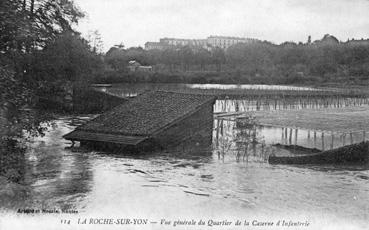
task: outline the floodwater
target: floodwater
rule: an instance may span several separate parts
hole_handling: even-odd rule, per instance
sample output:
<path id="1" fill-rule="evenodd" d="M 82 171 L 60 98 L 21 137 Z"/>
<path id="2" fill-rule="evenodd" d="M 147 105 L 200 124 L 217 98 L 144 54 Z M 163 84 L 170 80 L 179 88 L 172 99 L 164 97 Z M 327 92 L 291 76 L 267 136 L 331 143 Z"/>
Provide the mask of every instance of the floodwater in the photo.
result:
<path id="1" fill-rule="evenodd" d="M 290 165 L 271 165 L 266 161 L 271 153 L 284 153 L 275 144 L 297 145 L 310 148 L 325 149 L 336 148 L 349 143 L 356 143 L 369 139 L 360 133 L 353 133 L 352 137 L 331 136 L 327 132 L 322 139 L 322 132 L 314 133 L 308 130 L 286 130 L 276 127 L 265 127 L 236 121 L 214 120 L 213 140 L 207 148 L 189 151 L 184 150 L 135 155 L 122 152 L 112 153 L 89 151 L 69 148 L 72 144 L 61 137 L 94 116 L 61 117 L 56 120 L 43 137 L 34 137 L 24 144 L 27 146 L 25 153 L 18 155 L 17 164 L 5 167 L 13 168 L 11 181 L 6 175 L 0 176 L 0 230 L 13 228 L 17 222 L 19 228 L 38 229 L 58 229 L 60 221 L 59 215 L 46 217 L 56 217 L 50 223 L 43 228 L 38 227 L 40 223 L 48 223 L 42 216 L 32 216 L 31 222 L 25 221 L 24 216 L 16 213 L 20 209 L 71 210 L 78 211 L 78 215 L 68 214 L 66 218 L 75 222 L 80 218 L 141 218 L 150 220 L 148 225 L 135 227 L 134 229 L 165 229 L 160 221 L 193 220 L 235 221 L 236 219 L 250 222 L 248 229 L 263 229 L 263 226 L 253 226 L 252 221 L 279 221 L 308 222 L 310 228 L 295 228 L 287 227 L 278 229 L 366 229 L 369 224 L 369 166 L 355 165 L 338 166 L 334 165 L 319 166 L 315 165 L 294 166 Z M 229 99 L 217 100 L 213 110 L 218 114 L 258 110 L 318 108 L 354 106 L 369 103 L 365 98 L 340 98 L 323 100 L 308 98 L 305 102 L 300 98 L 283 101 L 263 101 L 252 99 Z M 314 90 L 309 88 L 300 88 L 277 86 L 169 84 L 136 84 L 132 85 L 114 85 L 110 88 L 100 89 L 121 96 L 134 96 L 146 90 L 168 90 L 188 88 L 203 89 L 211 89 Z M 212 226 L 207 225 L 200 229 L 234 229 L 224 226 Z M 0 158 L 0 171 L 8 163 Z M 199 229 L 186 226 L 181 226 L 176 229 Z M 96 225 L 96 229 L 103 227 L 112 227 Z M 131 229 L 125 225 L 122 229 Z"/>
<path id="2" fill-rule="evenodd" d="M 111 87 L 104 88 L 106 87 L 98 88 L 103 91 L 104 91 L 124 97 L 135 96 L 139 93 L 149 90 L 158 90 L 179 91 L 189 89 L 203 89 L 210 90 L 214 89 L 227 90 L 246 90 L 250 89 L 255 90 L 283 90 L 294 91 L 292 90 L 301 91 L 317 91 L 321 89 L 319 89 L 308 87 L 289 86 L 279 85 L 265 85 L 243 84 L 239 85 L 233 84 L 193 84 L 171 83 L 131 83 L 123 84 L 115 84 Z"/>
<path id="3" fill-rule="evenodd" d="M 252 96 L 250 95 L 246 98 L 238 99 L 234 98 L 230 99 L 218 99 L 215 104 L 214 111 L 215 113 L 224 112 L 237 112 L 263 110 L 294 109 L 300 109 L 337 108 L 350 106 L 365 105 L 369 104 L 369 98 L 353 97 L 343 97 L 334 95 L 320 98 L 318 97 L 304 95 L 285 98 L 279 98 L 269 97 L 263 98 L 261 94 L 268 91 L 279 91 L 300 92 L 307 91 L 311 92 L 318 91 L 341 91 L 344 89 L 328 89 L 330 88 L 321 89 L 309 87 L 286 86 L 280 85 L 255 85 L 243 84 L 239 85 L 225 84 L 199 84 L 155 83 L 136 83 L 132 84 L 113 84 L 112 87 L 99 87 L 95 89 L 122 97 L 134 97 L 143 92 L 157 90 L 185 92 L 189 89 L 204 90 L 211 92 L 214 90 L 221 90 L 231 92 L 241 92 L 249 90 L 256 92 L 261 91 L 257 94 Z"/>
<path id="4" fill-rule="evenodd" d="M 308 87 L 289 86 L 283 85 L 272 85 L 252 84 L 186 84 L 186 87 L 198 89 L 227 89 L 225 90 L 233 89 L 245 89 L 266 90 L 296 90 L 309 91 L 314 90 L 312 91 L 319 90 L 314 88 Z"/>
<path id="5" fill-rule="evenodd" d="M 332 133 L 328 131 L 315 131 L 299 128 L 300 129 L 290 128 L 283 128 L 271 126 L 266 126 L 256 125 L 252 131 L 255 132 L 257 142 L 259 146 L 263 143 L 267 146 L 272 146 L 277 144 L 288 145 L 295 145 L 313 149 L 324 150 L 333 149 L 352 144 L 356 144 L 365 141 L 369 141 L 369 136 L 361 131 L 359 131 L 348 133 Z M 214 123 L 214 141 L 216 145 L 217 138 L 218 136 L 219 142 L 225 141 L 222 139 L 230 139 L 233 143 L 232 148 L 236 148 L 236 142 L 240 139 L 237 135 L 238 133 L 248 131 L 242 127 L 243 119 L 226 120 L 216 119 Z M 219 127 L 220 132 L 216 135 L 216 128 Z M 245 139 L 243 135 L 240 140 Z"/>
<path id="6" fill-rule="evenodd" d="M 19 208 L 71 209 L 78 210 L 79 215 L 90 217 L 126 217 L 147 218 L 153 222 L 159 222 L 164 218 L 174 220 L 186 218 L 203 219 L 210 218 L 221 221 L 227 219 L 232 221 L 235 217 L 250 221 L 267 221 L 284 219 L 288 221 L 308 221 L 312 230 L 324 227 L 335 229 L 351 227 L 351 229 L 366 229 L 369 223 L 369 170 L 358 166 L 343 167 L 333 166 L 293 166 L 271 165 L 255 155 L 246 160 L 236 160 L 233 154 L 226 154 L 220 158 L 216 151 L 209 155 L 200 155 L 192 154 L 175 156 L 169 153 L 160 153 L 148 155 L 129 155 L 122 153 L 111 154 L 88 151 L 72 151 L 66 147 L 70 146 L 70 142 L 60 138 L 91 117 L 62 117 L 55 121 L 55 125 L 44 136 L 31 139 L 24 157 L 24 164 L 18 166 L 24 171 L 21 185 L 8 183 L 3 180 L 0 184 L 0 207 L 4 216 L 13 213 Z M 151 229 L 163 229 L 155 223 L 145 227 Z M 2 226 L 13 226 L 4 221 Z M 208 228 L 212 229 L 230 229 L 228 228 Z M 184 226 L 177 229 L 189 229 Z M 213 142 L 216 142 L 214 133 Z"/>

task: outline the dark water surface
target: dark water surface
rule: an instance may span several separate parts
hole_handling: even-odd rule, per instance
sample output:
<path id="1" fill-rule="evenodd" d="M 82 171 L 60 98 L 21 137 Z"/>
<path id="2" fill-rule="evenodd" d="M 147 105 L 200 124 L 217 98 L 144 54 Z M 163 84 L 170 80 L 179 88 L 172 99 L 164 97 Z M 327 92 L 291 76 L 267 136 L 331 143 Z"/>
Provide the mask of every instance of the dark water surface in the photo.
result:
<path id="1" fill-rule="evenodd" d="M 176 157 L 169 154 L 160 153 L 149 155 L 130 156 L 122 154 L 113 154 L 93 152 L 73 152 L 67 148 L 71 143 L 60 137 L 91 117 L 62 117 L 55 121 L 56 125 L 47 132 L 46 136 L 32 139 L 25 156 L 23 185 L 9 184 L 2 179 L 0 186 L 0 207 L 4 213 L 12 213 L 19 207 L 45 208 L 76 209 L 82 214 L 104 213 L 106 216 L 119 214 L 149 218 L 160 221 L 160 218 L 199 217 L 227 218 L 238 216 L 249 219 L 256 218 L 287 218 L 295 220 L 308 220 L 318 228 L 320 222 L 326 222 L 334 226 L 352 226 L 365 228 L 369 218 L 369 170 L 360 167 L 314 166 L 299 167 L 271 165 L 254 157 L 247 161 L 236 161 L 232 154 L 219 159 L 217 153 L 206 156 L 193 155 Z"/>
<path id="2" fill-rule="evenodd" d="M 330 135 L 324 140 L 318 132 L 316 140 L 309 135 L 309 131 L 301 129 L 292 141 L 284 135 L 282 128 L 251 125 L 253 130 L 244 130 L 245 125 L 232 121 L 223 121 L 221 131 L 217 132 L 218 120 L 214 120 L 213 142 L 208 155 L 192 153 L 175 152 L 140 155 L 130 155 L 126 153 L 106 153 L 91 151 L 73 150 L 69 148 L 71 143 L 61 137 L 94 116 L 76 117 L 61 117 L 55 120 L 55 126 L 51 127 L 44 137 L 31 138 L 27 145 L 26 152 L 14 167 L 19 178 L 19 183 L 8 182 L 6 176 L 0 176 L 0 230 L 16 228 L 15 223 L 20 223 L 19 228 L 34 226 L 36 230 L 39 222 L 51 221 L 47 217 L 39 216 L 30 222 L 18 220 L 17 208 L 77 210 L 81 216 L 107 218 L 117 217 L 147 218 L 151 221 L 159 221 L 164 218 L 169 219 L 196 219 L 233 220 L 237 218 L 242 220 L 275 221 L 281 220 L 308 221 L 314 229 L 368 229 L 369 223 L 369 171 L 367 166 L 337 166 L 333 165 L 319 166 L 296 166 L 268 165 L 267 160 L 269 154 L 283 151 L 271 145 L 279 143 L 292 145 L 295 140 L 302 147 L 322 149 L 322 142 L 326 143 L 325 149 L 329 148 Z M 363 102 L 360 98 L 339 98 L 319 101 L 315 99 L 282 101 L 269 100 L 261 102 L 255 99 L 217 100 L 214 108 L 216 113 L 230 113 L 254 110 L 317 108 L 354 106 Z M 101 90 L 122 96 L 134 96 L 146 90 L 217 89 L 245 90 L 250 89 L 273 90 L 315 90 L 308 88 L 297 88 L 280 86 L 157 84 L 135 84 L 133 85 L 116 85 Z M 345 142 L 338 136 L 334 136 L 332 147 L 339 147 Z M 354 134 L 352 142 L 356 143 L 368 138 Z M 247 141 L 248 155 L 243 156 L 241 151 Z M 162 226 L 148 225 L 148 229 L 162 229 Z M 257 141 L 255 145 L 250 144 L 254 134 Z"/>

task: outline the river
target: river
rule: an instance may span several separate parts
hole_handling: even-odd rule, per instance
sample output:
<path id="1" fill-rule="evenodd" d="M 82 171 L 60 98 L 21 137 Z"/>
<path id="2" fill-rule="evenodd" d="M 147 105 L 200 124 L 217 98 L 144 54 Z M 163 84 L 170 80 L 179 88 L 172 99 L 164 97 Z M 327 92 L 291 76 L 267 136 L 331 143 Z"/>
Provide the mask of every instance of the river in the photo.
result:
<path id="1" fill-rule="evenodd" d="M 104 216 L 119 215 L 144 217 L 159 221 L 163 218 L 206 218 L 231 219 L 237 217 L 265 220 L 282 218 L 287 219 L 307 221 L 317 228 L 323 221 L 335 226 L 353 226 L 359 228 L 368 224 L 369 192 L 369 171 L 356 167 L 348 168 L 333 166 L 308 166 L 300 167 L 271 165 L 261 161 L 237 162 L 232 155 L 220 160 L 217 155 L 176 157 L 169 154 L 160 154 L 132 156 L 94 152 L 73 152 L 67 147 L 71 144 L 60 137 L 90 117 L 60 117 L 45 136 L 32 139 L 25 155 L 24 168 L 24 186 L 8 186 L 1 184 L 1 207 L 5 213 L 14 213 L 16 209 L 25 207 L 44 208 L 74 209 L 85 215 L 104 214 Z"/>
<path id="2" fill-rule="evenodd" d="M 279 220 L 308 222 L 311 229 L 367 229 L 369 222 L 369 171 L 367 167 L 355 166 L 295 166 L 271 165 L 257 157 L 252 157 L 246 161 L 237 159 L 231 153 L 221 157 L 215 152 L 209 155 L 174 155 L 170 153 L 156 153 L 148 155 L 125 155 L 121 152 L 116 154 L 90 151 L 73 151 L 68 147 L 72 144 L 61 137 L 94 116 L 62 116 L 56 119 L 44 136 L 31 138 L 27 145 L 23 160 L 14 167 L 23 172 L 20 184 L 8 182 L 0 176 L 0 217 L 0 225 L 7 229 L 24 216 L 15 213 L 20 208 L 70 210 L 78 210 L 78 216 L 72 215 L 68 217 L 74 221 L 81 217 L 112 217 L 147 218 L 151 223 L 146 229 L 163 229 L 160 223 L 163 219 L 167 221 L 180 220 L 196 220 L 233 221 L 237 219 L 250 222 L 251 227 L 254 221 L 274 221 L 274 225 Z M 46 216 L 37 216 L 23 221 L 33 227 Z M 266 136 L 271 135 L 269 140 L 280 139 L 280 132 L 274 135 L 272 130 L 259 132 Z M 188 225 L 183 227 L 178 229 L 188 229 Z"/>

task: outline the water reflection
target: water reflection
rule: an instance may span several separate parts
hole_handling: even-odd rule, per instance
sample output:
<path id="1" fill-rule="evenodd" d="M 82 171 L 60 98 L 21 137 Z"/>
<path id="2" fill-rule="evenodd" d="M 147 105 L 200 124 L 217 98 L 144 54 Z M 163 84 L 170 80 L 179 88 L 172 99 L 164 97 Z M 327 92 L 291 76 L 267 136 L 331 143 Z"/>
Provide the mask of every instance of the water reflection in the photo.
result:
<path id="1" fill-rule="evenodd" d="M 158 90 L 169 91 L 178 91 L 199 90 L 209 90 L 210 93 L 213 90 L 235 90 L 240 91 L 249 90 L 266 91 L 270 90 L 283 91 L 320 91 L 322 90 L 310 87 L 282 86 L 284 85 L 261 85 L 243 84 L 239 85 L 225 84 L 192 84 L 170 83 L 136 83 L 134 84 L 115 84 L 111 87 L 106 88 L 102 87 L 95 88 L 98 90 L 105 92 L 107 92 L 124 97 L 131 97 L 146 91 L 154 91 Z"/>
<path id="2" fill-rule="evenodd" d="M 299 128 L 279 127 L 258 125 L 254 118 L 250 117 L 239 118 L 228 116 L 226 118 L 218 117 L 215 121 L 214 134 L 214 142 L 215 150 L 219 155 L 223 155 L 226 151 L 229 154 L 236 154 L 236 158 L 243 152 L 245 154 L 252 150 L 254 156 L 259 155 L 261 161 L 269 155 L 275 153 L 280 156 L 295 154 L 299 154 L 314 153 L 337 148 L 348 145 L 360 143 L 369 140 L 367 133 L 363 131 L 341 132 L 318 131 Z"/>
<path id="3" fill-rule="evenodd" d="M 272 85 L 252 84 L 186 84 L 186 86 L 190 88 L 201 89 L 223 89 L 227 90 L 232 89 L 244 89 L 265 90 L 290 90 L 309 91 L 318 91 L 320 90 L 315 88 L 309 87 L 298 87 L 294 86 L 276 85 Z"/>
<path id="4" fill-rule="evenodd" d="M 1 170 L 6 170 L 8 173 L 14 171 L 23 171 L 22 180 L 18 181 L 10 180 L 10 177 L 6 177 L 10 183 L 17 182 L 9 187 L 5 187 L 0 195 L 8 194 L 10 199 L 6 200 L 1 200 L 0 207 L 13 209 L 29 207 L 36 208 L 52 208 L 69 209 L 73 207 L 75 199 L 89 191 L 91 174 L 91 168 L 87 155 L 73 153 L 64 149 L 67 145 L 60 137 L 69 129 L 64 120 L 59 120 L 56 124 L 44 137 L 39 137 L 35 138 L 28 144 L 27 149 L 22 156 L 22 160 L 17 159 L 17 165 L 9 165 L 10 158 L 2 154 L 7 160 L 6 167 L 1 166 Z M 24 192 L 19 196 L 20 189 Z"/>
<path id="5" fill-rule="evenodd" d="M 218 99 L 215 104 L 214 109 L 214 113 L 226 113 L 243 112 L 252 111 L 275 110 L 284 110 L 307 109 L 337 108 L 342 108 L 346 107 L 368 105 L 369 101 L 367 98 L 343 97 L 328 97 L 326 98 L 322 97 L 318 98 L 312 97 L 298 96 L 287 98 L 265 98 L 258 96 L 254 98 L 251 97 L 247 99 Z"/>
<path id="6" fill-rule="evenodd" d="M 369 105 L 369 100 L 365 95 L 360 96 L 356 95 L 345 94 L 338 90 L 337 91 L 326 89 L 324 91 L 316 88 L 273 85 L 240 85 L 218 84 L 156 84 L 139 83 L 135 84 L 115 84 L 111 87 L 107 88 L 100 87 L 96 89 L 122 97 L 134 97 L 146 91 L 154 91 L 158 90 L 184 92 L 203 93 L 208 93 L 218 95 L 219 97 L 214 107 L 215 113 L 241 112 L 248 111 L 271 110 L 306 109 L 331 108 L 339 108 L 351 106 Z"/>
<path id="7" fill-rule="evenodd" d="M 220 119 L 215 119 L 216 127 L 214 133 L 214 151 L 218 154 L 218 158 L 224 158 L 225 154 L 233 156 L 237 162 L 243 161 L 244 162 L 267 162 L 270 155 L 275 153 L 276 149 L 273 142 L 274 135 L 265 131 L 264 127 L 259 126 L 255 118 L 250 116 L 243 119 L 230 120 Z"/>

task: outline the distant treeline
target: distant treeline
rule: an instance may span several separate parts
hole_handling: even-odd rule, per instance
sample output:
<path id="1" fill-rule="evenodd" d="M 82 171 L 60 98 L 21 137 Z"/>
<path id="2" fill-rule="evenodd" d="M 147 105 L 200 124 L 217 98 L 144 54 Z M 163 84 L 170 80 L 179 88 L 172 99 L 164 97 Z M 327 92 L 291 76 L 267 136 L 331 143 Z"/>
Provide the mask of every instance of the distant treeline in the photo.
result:
<path id="1" fill-rule="evenodd" d="M 280 45 L 276 45 L 266 41 L 255 42 L 247 44 L 242 43 L 231 46 L 225 51 L 219 48 L 210 49 L 198 48 L 188 46 L 176 47 L 163 50 L 145 50 L 141 48 L 132 48 L 126 49 L 122 46 L 113 47 L 105 54 L 105 63 L 110 69 L 105 76 L 105 81 L 122 81 L 131 82 L 138 81 L 161 82 L 188 82 L 207 83 L 211 82 L 228 83 L 277 83 L 290 84 L 314 82 L 334 82 L 341 79 L 347 82 L 358 83 L 369 79 L 369 42 L 364 40 L 340 42 L 332 36 L 326 35 L 322 40 L 306 43 L 300 43 L 286 42 Z M 135 60 L 144 65 L 153 65 L 153 73 L 129 73 L 126 67 L 131 60 Z"/>

